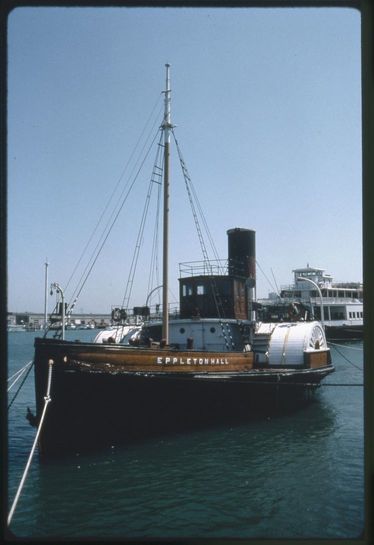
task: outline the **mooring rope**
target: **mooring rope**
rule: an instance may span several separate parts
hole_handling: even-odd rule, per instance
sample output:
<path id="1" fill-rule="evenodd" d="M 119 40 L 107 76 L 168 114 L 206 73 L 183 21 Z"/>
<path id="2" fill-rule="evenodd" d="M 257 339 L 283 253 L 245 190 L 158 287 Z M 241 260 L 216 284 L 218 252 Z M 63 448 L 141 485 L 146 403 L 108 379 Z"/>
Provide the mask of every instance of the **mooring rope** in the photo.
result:
<path id="1" fill-rule="evenodd" d="M 363 351 L 363 347 L 360 348 L 347 345 L 348 344 L 340 344 L 329 341 L 328 340 L 328 344 L 332 345 L 333 346 L 339 346 L 344 348 L 348 348 L 352 350 Z"/>
<path id="2" fill-rule="evenodd" d="M 44 420 L 49 402 L 51 401 L 50 392 L 52 376 L 52 370 L 53 360 L 49 360 L 49 364 L 47 386 L 46 396 L 44 398 L 44 405 L 38 428 L 31 451 L 21 480 L 11 508 L 8 516 L 7 523 L 9 527 L 13 516 L 26 479 L 37 444 Z"/>
<path id="3" fill-rule="evenodd" d="M 29 375 L 31 371 L 32 367 L 32 365 L 30 365 L 27 370 L 26 374 L 25 374 L 23 379 L 17 390 L 14 395 L 11 401 L 8 405 L 7 410 L 9 411 L 10 408 L 14 402 L 23 386 Z M 9 391 L 12 386 L 7 390 Z M 33 364 L 34 362 L 35 361 L 30 362 Z"/>
<path id="4" fill-rule="evenodd" d="M 27 369 L 28 367 L 32 365 L 33 361 L 34 360 L 31 360 L 24 366 L 15 373 L 10 377 L 7 380 L 7 382 L 10 382 L 15 377 L 17 377 L 12 384 L 8 387 L 7 392 L 9 392 L 18 381 Z"/>
<path id="5" fill-rule="evenodd" d="M 330 344 L 334 344 L 334 348 L 340 355 L 343 358 L 351 365 L 357 369 L 361 371 L 362 371 L 362 367 L 360 367 L 354 363 L 341 352 L 337 346 L 343 346 L 341 345 L 337 345 L 333 343 L 328 343 Z"/>

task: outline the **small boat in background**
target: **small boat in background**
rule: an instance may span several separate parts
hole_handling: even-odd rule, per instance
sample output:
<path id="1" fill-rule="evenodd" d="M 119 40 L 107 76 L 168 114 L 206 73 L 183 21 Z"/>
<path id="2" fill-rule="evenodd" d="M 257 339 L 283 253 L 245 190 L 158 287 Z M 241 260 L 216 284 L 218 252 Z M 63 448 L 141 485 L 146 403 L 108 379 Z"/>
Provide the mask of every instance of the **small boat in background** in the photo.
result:
<path id="1" fill-rule="evenodd" d="M 26 325 L 24 324 L 17 324 L 9 323 L 7 326 L 7 331 L 10 332 L 19 332 L 26 331 Z"/>

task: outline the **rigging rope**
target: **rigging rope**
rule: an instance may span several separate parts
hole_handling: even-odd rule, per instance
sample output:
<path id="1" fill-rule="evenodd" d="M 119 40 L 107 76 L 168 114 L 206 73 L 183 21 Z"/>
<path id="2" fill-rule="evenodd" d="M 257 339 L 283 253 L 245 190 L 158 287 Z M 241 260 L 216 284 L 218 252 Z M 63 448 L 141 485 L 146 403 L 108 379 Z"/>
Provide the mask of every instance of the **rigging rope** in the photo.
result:
<path id="1" fill-rule="evenodd" d="M 158 186 L 157 203 L 153 236 L 152 252 L 151 257 L 148 283 L 147 294 L 147 298 L 151 293 L 153 286 L 160 286 L 160 280 L 158 258 L 159 233 L 159 229 L 161 201 L 161 183 Z M 158 291 L 158 300 L 160 305 L 160 300 L 159 291 Z"/>
<path id="2" fill-rule="evenodd" d="M 196 207 L 196 205 L 205 229 L 206 234 L 209 240 L 212 251 L 218 263 L 220 262 L 218 254 L 205 217 L 190 177 L 177 140 L 173 128 L 172 132 L 176 146 L 188 196 L 202 252 L 205 265 L 209 273 L 211 284 L 214 303 L 220 320 L 220 325 L 227 350 L 230 350 L 229 339 L 230 339 L 232 349 L 236 348 L 232 337 L 230 328 L 228 323 L 224 324 L 222 320 L 225 314 L 224 309 L 219 292 L 216 285 L 215 279 L 202 232 Z"/>
<path id="3" fill-rule="evenodd" d="M 257 266 L 260 270 L 264 276 L 272 290 L 277 292 L 277 293 L 279 297 L 278 290 L 274 288 L 274 286 L 269 279 L 261 267 L 258 261 L 256 259 L 256 264 Z"/>
<path id="4" fill-rule="evenodd" d="M 195 206 L 196 203 L 200 216 L 205 228 L 206 234 L 208 238 L 214 255 L 216 260 L 219 260 L 219 256 L 212 237 L 208 227 L 207 222 L 200 204 L 189 174 L 179 146 L 179 144 L 173 129 L 171 129 L 176 146 L 181 167 L 185 182 L 186 187 L 190 202 L 201 247 L 204 258 L 208 263 L 208 255 L 200 226 L 198 217 Z"/>
<path id="5" fill-rule="evenodd" d="M 160 180 L 156 180 L 156 176 L 161 177 L 162 168 L 157 164 L 162 158 L 160 160 L 161 152 L 161 144 L 163 133 L 160 131 L 160 139 L 158 143 L 158 147 L 150 181 L 148 187 L 148 189 L 144 206 L 136 242 L 132 260 L 130 267 L 129 277 L 127 283 L 125 292 L 122 303 L 122 308 L 128 308 L 132 290 L 133 284 L 138 262 L 139 255 L 145 227 L 147 215 L 149 207 L 152 191 L 155 183 L 159 184 Z"/>
<path id="6" fill-rule="evenodd" d="M 158 133 L 156 133 L 142 162 L 138 169 L 137 173 L 131 183 L 129 188 L 120 205 L 105 235 L 105 230 L 101 238 L 103 239 L 100 245 L 100 239 L 96 246 L 94 251 L 90 259 L 92 260 L 91 265 L 89 261 L 80 279 L 81 285 L 69 310 L 69 313 L 71 313 L 79 296 L 83 289 L 86 283 L 93 268 L 96 263 L 105 244 L 112 230 L 135 183 L 145 162 L 156 139 Z M 108 223 L 106 227 L 108 227 Z"/>
<path id="7" fill-rule="evenodd" d="M 277 292 L 278 297 L 280 297 L 280 291 L 277 284 L 272 268 L 271 267 L 271 271 L 275 285 L 276 289 L 276 294 Z"/>
<path id="8" fill-rule="evenodd" d="M 120 194 L 116 204 L 92 253 L 74 291 L 68 306 L 71 313 L 86 281 L 86 278 L 81 289 L 79 287 L 94 255 L 98 248 L 100 253 L 102 246 L 99 249 L 100 240 L 104 238 L 105 231 L 109 228 L 109 231 L 103 242 L 105 242 L 128 196 L 150 150 L 149 149 L 139 168 L 131 185 L 129 181 L 126 184 Z M 122 172 L 92 233 L 68 281 L 65 289 L 68 287 L 90 244 L 100 224 L 103 220 L 105 214 L 109 207 L 130 163 L 133 158 L 146 129 L 152 118 L 160 98 L 159 96 L 146 123 Z M 139 153 L 131 172 L 129 176 L 130 179 L 145 150 L 155 126 L 159 118 L 160 108 L 157 113 L 157 117 L 153 122 L 151 129 L 143 146 Z M 126 190 L 129 185 L 131 186 L 119 209 L 115 216 L 115 210 L 118 205 L 118 201 L 122 199 Z M 109 227 L 110 223 L 114 216 L 113 224 Z M 153 138 L 150 148 L 153 145 L 155 138 Z M 92 271 L 90 267 L 88 274 Z M 97 261 L 95 260 L 93 264 Z"/>
<path id="9" fill-rule="evenodd" d="M 27 463 L 13 502 L 12 506 L 9 513 L 7 521 L 8 525 L 9 526 L 13 517 L 16 507 L 24 485 L 31 463 L 36 447 L 42 427 L 46 413 L 48 405 L 51 400 L 50 396 L 50 392 L 52 377 L 52 370 L 53 360 L 49 360 L 48 364 L 49 364 L 46 395 L 44 398 L 44 405 L 38 428 Z"/>

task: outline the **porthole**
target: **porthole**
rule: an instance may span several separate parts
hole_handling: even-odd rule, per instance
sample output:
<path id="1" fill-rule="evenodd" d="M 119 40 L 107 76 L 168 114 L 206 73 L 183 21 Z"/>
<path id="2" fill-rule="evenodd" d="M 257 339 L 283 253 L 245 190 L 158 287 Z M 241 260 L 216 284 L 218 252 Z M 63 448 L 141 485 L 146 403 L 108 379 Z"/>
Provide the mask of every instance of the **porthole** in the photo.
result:
<path id="1" fill-rule="evenodd" d="M 216 329 L 215 327 L 211 327 L 210 330 L 211 333 L 215 333 Z"/>
<path id="2" fill-rule="evenodd" d="M 179 328 L 181 329 L 179 330 L 181 334 L 184 334 L 185 333 L 185 329 L 182 327 L 183 328 Z"/>

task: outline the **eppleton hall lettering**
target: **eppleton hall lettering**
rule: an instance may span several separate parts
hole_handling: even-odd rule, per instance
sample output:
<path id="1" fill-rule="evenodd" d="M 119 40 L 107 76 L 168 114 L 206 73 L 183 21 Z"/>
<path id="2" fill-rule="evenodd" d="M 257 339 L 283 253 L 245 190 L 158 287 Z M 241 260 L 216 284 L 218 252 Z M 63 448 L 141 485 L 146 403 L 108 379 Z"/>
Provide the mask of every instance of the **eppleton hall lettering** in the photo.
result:
<path id="1" fill-rule="evenodd" d="M 223 357 L 219 358 L 200 358 L 186 357 L 188 358 L 180 357 L 168 357 L 160 356 L 156 358 L 157 364 L 164 365 L 228 365 L 229 363 L 228 359 Z"/>

